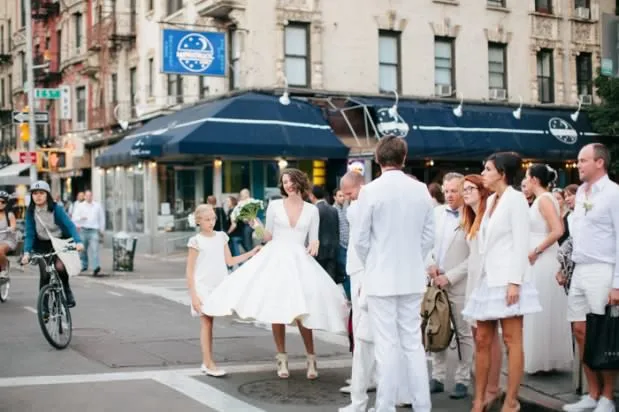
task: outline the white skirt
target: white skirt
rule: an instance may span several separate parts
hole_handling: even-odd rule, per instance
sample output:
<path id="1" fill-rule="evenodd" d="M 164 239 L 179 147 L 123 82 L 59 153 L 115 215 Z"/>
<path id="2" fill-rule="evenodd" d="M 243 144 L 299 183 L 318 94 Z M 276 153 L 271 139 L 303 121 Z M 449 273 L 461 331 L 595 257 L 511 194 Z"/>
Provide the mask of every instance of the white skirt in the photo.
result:
<path id="1" fill-rule="evenodd" d="M 507 286 L 489 287 L 487 282 L 487 278 L 483 276 L 478 285 L 472 292 L 462 312 L 463 316 L 469 320 L 478 321 L 496 320 L 536 313 L 542 311 L 537 291 L 534 285 L 528 282 L 520 286 L 520 297 L 516 304 L 508 306 L 506 300 Z"/>

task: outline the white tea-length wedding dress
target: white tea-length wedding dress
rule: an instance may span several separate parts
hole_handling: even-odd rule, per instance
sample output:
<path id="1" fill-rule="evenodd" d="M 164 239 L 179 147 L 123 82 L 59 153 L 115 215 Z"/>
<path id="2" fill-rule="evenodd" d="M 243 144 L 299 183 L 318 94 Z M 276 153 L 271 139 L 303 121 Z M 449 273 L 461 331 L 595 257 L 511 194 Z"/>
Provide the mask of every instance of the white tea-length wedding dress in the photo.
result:
<path id="1" fill-rule="evenodd" d="M 346 334 L 348 311 L 345 295 L 332 279 L 306 250 L 306 240 L 318 240 L 319 218 L 318 208 L 310 203 L 304 204 L 296 225 L 292 226 L 281 198 L 270 202 L 266 214 L 266 230 L 272 234 L 272 238 L 258 254 L 225 278 L 211 294 L 203 312 L 211 316 L 226 316 L 235 314 L 243 319 L 249 319 L 272 324 L 291 324 L 299 319 L 306 328 Z"/>

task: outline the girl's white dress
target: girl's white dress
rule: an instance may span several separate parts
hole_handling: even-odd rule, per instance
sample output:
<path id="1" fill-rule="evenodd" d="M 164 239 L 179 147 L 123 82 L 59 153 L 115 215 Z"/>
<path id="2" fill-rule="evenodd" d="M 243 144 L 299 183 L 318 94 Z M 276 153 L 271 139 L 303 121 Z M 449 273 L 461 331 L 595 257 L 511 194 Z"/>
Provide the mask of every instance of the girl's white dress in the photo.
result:
<path id="1" fill-rule="evenodd" d="M 557 257 L 559 246 L 556 242 L 541 254 L 531 268 L 531 278 L 540 296 L 542 311 L 524 316 L 524 327 L 523 338 L 525 358 L 524 370 L 528 373 L 534 373 L 540 371 L 563 370 L 570 368 L 573 360 L 572 335 L 569 322 L 564 318 L 567 311 L 567 297 L 563 288 L 557 284 L 555 277 L 560 267 Z M 530 245 L 531 250 L 538 246 L 547 236 L 549 232 L 548 226 L 539 209 L 539 202 L 540 196 L 534 202 L 529 210 L 531 224 Z M 551 199 L 558 214 L 560 209 L 557 201 L 549 192 L 542 195 Z"/>
<path id="2" fill-rule="evenodd" d="M 195 263 L 194 272 L 194 276 L 195 290 L 202 303 L 202 312 L 205 313 L 204 309 L 206 304 L 211 298 L 211 293 L 224 279 L 228 273 L 228 269 L 225 260 L 225 247 L 228 242 L 228 236 L 223 232 L 215 231 L 214 236 L 210 237 L 205 236 L 199 233 L 189 239 L 187 246 L 199 252 Z M 191 314 L 196 317 L 201 315 L 191 307 Z"/>
<path id="3" fill-rule="evenodd" d="M 204 308 L 206 313 L 212 316 L 225 316 L 235 314 L 241 318 L 255 320 L 266 323 L 291 324 L 299 319 L 306 328 L 322 330 L 343 334 L 347 334 L 347 320 L 349 312 L 345 295 L 330 277 L 306 250 L 306 241 L 318 240 L 319 218 L 318 208 L 305 202 L 295 227 L 292 226 L 283 204 L 283 199 L 270 201 L 266 215 L 266 229 L 274 236 L 259 253 L 227 277 L 213 292 Z"/>

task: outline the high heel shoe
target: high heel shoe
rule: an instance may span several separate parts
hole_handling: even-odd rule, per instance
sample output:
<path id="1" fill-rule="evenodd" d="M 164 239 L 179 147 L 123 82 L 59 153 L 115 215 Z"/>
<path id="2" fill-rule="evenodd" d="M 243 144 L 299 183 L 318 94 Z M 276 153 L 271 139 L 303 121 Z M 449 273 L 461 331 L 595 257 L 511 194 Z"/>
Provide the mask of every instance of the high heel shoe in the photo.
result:
<path id="1" fill-rule="evenodd" d="M 318 374 L 317 367 L 316 358 L 314 354 L 308 354 L 307 357 L 307 372 L 306 376 L 308 380 L 313 380 L 318 378 Z"/>
<path id="2" fill-rule="evenodd" d="M 277 374 L 279 378 L 285 379 L 289 377 L 288 362 L 288 358 L 286 353 L 277 353 L 276 355 L 277 367 Z"/>
<path id="3" fill-rule="evenodd" d="M 496 405 L 501 403 L 502 399 L 503 399 L 504 393 L 503 391 L 498 391 L 494 396 L 490 397 L 486 396 L 486 399 L 483 405 L 483 410 L 484 412 L 489 411 L 491 411 Z"/>

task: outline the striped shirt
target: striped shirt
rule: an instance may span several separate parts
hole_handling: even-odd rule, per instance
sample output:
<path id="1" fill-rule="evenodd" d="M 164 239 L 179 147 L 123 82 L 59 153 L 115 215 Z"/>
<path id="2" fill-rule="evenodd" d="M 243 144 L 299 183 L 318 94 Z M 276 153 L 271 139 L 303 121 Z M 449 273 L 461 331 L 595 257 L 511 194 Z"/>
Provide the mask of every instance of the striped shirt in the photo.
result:
<path id="1" fill-rule="evenodd" d="M 348 248 L 349 238 L 349 224 L 346 211 L 347 211 L 348 205 L 340 205 L 335 202 L 334 206 L 338 213 L 339 227 L 340 246 L 344 248 Z"/>

